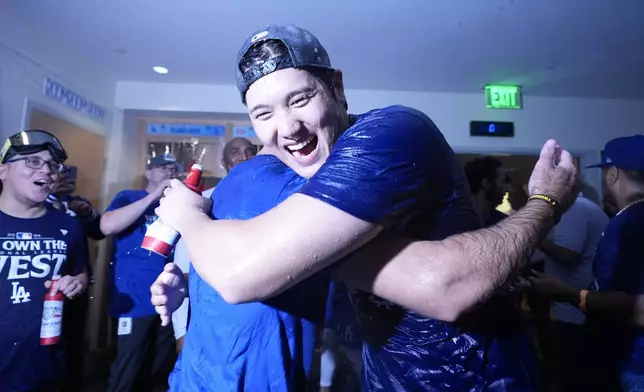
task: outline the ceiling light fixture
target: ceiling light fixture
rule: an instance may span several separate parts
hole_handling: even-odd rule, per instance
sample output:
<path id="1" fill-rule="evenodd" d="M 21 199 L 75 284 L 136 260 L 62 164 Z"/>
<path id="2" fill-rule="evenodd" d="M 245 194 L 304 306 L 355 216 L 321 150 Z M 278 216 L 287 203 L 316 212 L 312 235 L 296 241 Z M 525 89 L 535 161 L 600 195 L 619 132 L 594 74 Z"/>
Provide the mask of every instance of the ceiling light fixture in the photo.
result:
<path id="1" fill-rule="evenodd" d="M 169 72 L 167 68 L 160 66 L 154 66 L 153 69 L 153 71 L 159 74 L 167 74 Z"/>

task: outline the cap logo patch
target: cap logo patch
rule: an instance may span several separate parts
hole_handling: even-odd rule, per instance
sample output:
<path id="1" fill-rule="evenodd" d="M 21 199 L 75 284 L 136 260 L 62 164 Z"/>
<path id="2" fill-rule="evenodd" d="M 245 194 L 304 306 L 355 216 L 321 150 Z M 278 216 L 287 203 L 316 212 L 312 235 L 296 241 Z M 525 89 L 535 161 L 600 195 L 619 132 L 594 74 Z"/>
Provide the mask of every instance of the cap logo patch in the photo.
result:
<path id="1" fill-rule="evenodd" d="M 274 72 L 277 67 L 277 63 L 274 59 L 270 59 L 265 62 L 260 66 L 261 70 L 264 75 Z"/>
<path id="2" fill-rule="evenodd" d="M 606 163 L 612 163 L 612 159 L 610 157 L 606 157 Z"/>
<path id="3" fill-rule="evenodd" d="M 251 39 L 251 43 L 253 43 L 260 39 L 265 37 L 268 35 L 268 31 L 264 31 L 254 35 Z"/>

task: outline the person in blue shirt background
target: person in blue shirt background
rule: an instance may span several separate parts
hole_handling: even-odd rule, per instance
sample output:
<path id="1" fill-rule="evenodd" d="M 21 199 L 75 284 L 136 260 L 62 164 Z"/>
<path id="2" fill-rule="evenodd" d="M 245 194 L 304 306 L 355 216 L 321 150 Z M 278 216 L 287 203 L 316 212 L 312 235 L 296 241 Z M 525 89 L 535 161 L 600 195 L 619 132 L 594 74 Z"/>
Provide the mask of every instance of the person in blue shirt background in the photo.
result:
<path id="1" fill-rule="evenodd" d="M 589 166 L 601 168 L 604 199 L 608 199 L 606 205 L 614 208 L 610 212 L 614 215 L 606 227 L 597 247 L 593 263 L 594 284 L 587 290 L 581 290 L 567 285 L 558 278 L 537 274 L 531 281 L 536 290 L 546 293 L 555 301 L 570 303 L 586 313 L 586 322 L 589 332 L 586 348 L 588 384 L 598 391 L 644 391 L 644 328 L 633 326 L 636 296 L 644 295 L 644 134 L 610 140 L 606 145 L 600 164 Z"/>
<path id="2" fill-rule="evenodd" d="M 170 378 L 170 391 L 226 390 L 239 391 L 305 391 L 312 364 L 317 330 L 324 322 L 324 306 L 329 277 L 322 274 L 302 284 L 296 286 L 267 301 L 235 305 L 228 303 L 196 273 L 195 269 L 191 267 L 188 282 L 191 301 L 190 325 L 186 333 L 183 350 Z M 212 194 L 212 215 L 217 219 L 249 219 L 269 210 L 300 188 L 305 180 L 289 169 L 272 155 L 261 155 L 234 167 L 217 186 Z"/>
<path id="3" fill-rule="evenodd" d="M 114 250 L 109 272 L 110 280 L 110 314 L 114 319 L 116 356 L 111 365 L 107 392 L 142 391 L 151 389 L 154 383 L 165 383 L 175 357 L 173 329 L 171 325 L 162 327 L 159 318 L 150 302 L 149 288 L 169 260 L 140 247 L 147 228 L 156 218 L 154 211 L 158 204 L 164 190 L 177 172 L 176 159 L 170 155 L 160 155 L 151 159 L 146 172 L 147 186 L 142 190 L 126 190 L 118 193 L 101 218 L 100 227 L 104 235 L 114 237 Z"/>
<path id="4" fill-rule="evenodd" d="M 44 298 L 54 276 L 61 277 L 54 288 L 63 292 L 67 298 L 74 298 L 86 290 L 87 282 L 88 250 L 81 226 L 77 219 L 61 211 L 46 207 L 45 200 L 52 191 L 67 154 L 61 144 L 53 135 L 41 130 L 28 130 L 9 137 L 0 152 L 0 178 L 2 185 L 0 198 L 0 392 L 44 391 L 57 391 L 65 375 L 64 341 L 54 346 L 41 346 L 39 341 Z"/>
<path id="5" fill-rule="evenodd" d="M 323 349 L 320 362 L 320 392 L 328 392 L 332 390 L 338 392 L 346 392 L 359 391 L 362 367 L 362 337 L 348 288 L 340 281 L 332 280 L 330 286 L 326 304 L 325 327 L 323 337 Z"/>
<path id="6" fill-rule="evenodd" d="M 559 200 L 566 207 L 576 172 L 570 154 L 551 141 L 546 142 L 531 182 L 532 195 L 551 195 L 533 198 L 524 209 L 500 223 L 497 231 L 487 230 L 445 239 L 452 235 L 480 227 L 462 169 L 448 143 L 428 116 L 411 108 L 392 106 L 359 115 L 349 115 L 340 72 L 332 69 L 325 49 L 310 32 L 293 26 L 271 26 L 249 37 L 239 55 L 237 79 L 242 101 L 247 104 L 253 125 L 266 150 L 308 181 L 294 195 L 266 213 L 244 221 L 211 220 L 204 211 L 205 202 L 175 180 L 157 211 L 162 220 L 181 233 L 193 258 L 193 270 L 227 302 L 234 304 L 269 300 L 318 273 L 376 237 L 385 228 L 392 232 L 358 251 L 355 261 L 338 264 L 342 278 L 351 286 L 368 292 L 355 295 L 356 310 L 365 336 L 363 390 L 422 391 L 443 386 L 459 391 L 474 389 L 530 390 L 534 387 L 528 370 L 531 358 L 524 358 L 525 342 L 511 338 L 502 343 L 491 331 L 473 331 L 483 315 L 468 318 L 466 325 L 440 321 L 454 321 L 503 283 L 510 272 L 520 265 L 540 234 L 552 223 Z M 153 302 L 166 323 L 179 297 L 175 289 L 183 290 L 180 270 L 168 266 L 153 289 Z M 223 385 L 235 377 L 241 390 L 246 373 L 237 371 L 212 377 Z M 273 391 L 288 391 L 296 386 L 280 382 Z M 441 279 L 456 274 L 457 288 Z M 194 378 L 199 379 L 206 360 L 198 369 L 193 365 Z M 488 266 L 474 273 L 472 264 Z M 199 295 L 193 291 L 190 280 L 192 301 Z M 395 232 L 411 237 L 402 240 Z M 271 378 L 261 380 L 271 386 Z M 191 345 L 189 330 L 186 345 Z M 431 240 L 418 242 L 409 238 Z"/>

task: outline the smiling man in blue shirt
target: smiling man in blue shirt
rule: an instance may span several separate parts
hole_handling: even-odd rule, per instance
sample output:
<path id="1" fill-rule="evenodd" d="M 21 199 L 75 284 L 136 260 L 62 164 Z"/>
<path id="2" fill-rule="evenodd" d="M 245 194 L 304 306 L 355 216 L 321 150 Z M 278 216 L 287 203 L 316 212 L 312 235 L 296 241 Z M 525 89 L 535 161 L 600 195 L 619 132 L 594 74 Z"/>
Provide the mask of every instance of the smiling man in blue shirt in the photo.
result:
<path id="1" fill-rule="evenodd" d="M 362 290 L 355 297 L 358 318 L 364 332 L 364 391 L 491 390 L 532 391 L 534 386 L 525 354 L 526 343 L 512 337 L 506 340 L 495 331 L 476 330 L 485 316 L 477 312 L 462 323 L 452 323 L 493 292 L 521 262 L 556 213 L 554 199 L 567 199 L 575 171 L 570 155 L 550 140 L 545 146 L 531 183 L 532 193 L 547 193 L 552 197 L 531 200 L 524 209 L 495 227 L 470 234 L 454 235 L 480 227 L 461 166 L 440 131 L 427 115 L 409 107 L 393 106 L 349 116 L 340 73 L 332 68 L 326 50 L 310 32 L 294 26 L 271 26 L 248 37 L 238 57 L 237 80 L 240 93 L 267 154 L 236 167 L 231 173 L 249 168 L 257 169 L 259 159 L 304 178 L 278 206 L 247 220 L 211 219 L 203 211 L 207 203 L 174 180 L 157 212 L 162 219 L 181 233 L 193 258 L 193 269 L 213 292 L 192 292 L 193 280 L 190 276 L 191 297 L 203 295 L 207 309 L 223 309 L 222 302 L 234 304 L 231 309 L 268 304 L 287 313 L 284 320 L 305 317 L 297 296 L 283 297 L 298 287 L 314 285 L 327 268 L 365 244 L 356 263 L 346 262 L 333 266 L 350 287 Z M 311 352 L 300 338 L 307 329 L 294 319 L 290 328 L 247 328 L 242 323 L 222 336 L 214 318 L 198 327 L 218 331 L 219 339 L 202 340 L 189 351 L 198 323 L 191 324 L 180 363 L 186 386 L 173 385 L 174 390 L 303 391 L 295 370 L 307 367 Z M 158 311 L 167 321 L 175 296 L 164 291 L 180 287 L 183 276 L 168 266 L 151 291 Z M 246 355 L 247 350 L 216 351 L 238 338 L 261 355 Z M 262 352 L 262 344 L 279 338 L 282 343 Z M 372 240 L 386 228 L 391 235 Z M 261 194 L 249 195 L 266 206 Z M 404 240 L 392 233 L 408 236 Z M 257 174 L 252 181 L 264 179 Z"/>

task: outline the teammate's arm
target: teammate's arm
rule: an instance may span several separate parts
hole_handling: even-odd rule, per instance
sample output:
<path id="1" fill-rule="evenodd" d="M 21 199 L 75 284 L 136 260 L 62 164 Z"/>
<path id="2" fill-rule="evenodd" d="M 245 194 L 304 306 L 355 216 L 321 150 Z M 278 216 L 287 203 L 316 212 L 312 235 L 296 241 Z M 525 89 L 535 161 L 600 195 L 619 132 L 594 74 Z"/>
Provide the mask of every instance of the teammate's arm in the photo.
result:
<path id="1" fill-rule="evenodd" d="M 451 322 L 494 293 L 513 272 L 520 270 L 527 260 L 539 239 L 540 234 L 546 232 L 552 223 L 552 209 L 544 203 L 534 199 L 522 209 L 496 225 L 483 229 L 450 237 L 442 241 L 419 241 L 387 233 L 350 255 L 339 267 L 336 274 L 351 287 L 372 293 L 429 317 Z"/>
<path id="2" fill-rule="evenodd" d="M 119 193 L 112 202 L 105 213 L 100 217 L 100 230 L 106 236 L 115 235 L 128 228 L 141 217 L 150 206 L 160 198 L 164 189 L 168 186 L 168 182 L 163 182 L 154 192 L 150 193 L 143 198 L 130 204 L 124 192 Z"/>
<path id="3" fill-rule="evenodd" d="M 623 320 L 639 326 L 644 326 L 644 295 L 631 295 L 615 287 L 610 283 L 614 280 L 615 272 L 627 264 L 640 262 L 636 255 L 641 255 L 641 240 L 638 236 L 640 232 L 637 228 L 613 226 L 606 229 L 603 236 L 602 244 L 596 253 L 594 262 L 595 266 L 605 266 L 595 271 L 602 291 L 596 291 L 581 290 L 567 285 L 558 278 L 539 273 L 534 273 L 530 280 L 535 289 L 540 291 L 557 302 L 565 302 L 580 309 L 589 315 Z M 642 292 L 642 282 L 644 278 L 636 273 L 636 269 L 628 272 L 620 271 L 622 283 L 630 284 L 632 289 Z M 623 282 L 624 278 L 630 282 Z"/>
<path id="4" fill-rule="evenodd" d="M 630 320 L 637 325 L 644 326 L 644 296 L 633 296 L 621 291 L 608 291 L 596 292 L 585 290 L 581 290 L 567 285 L 558 278 L 537 272 L 533 272 L 533 276 L 529 278 L 534 289 L 541 294 L 549 298 L 554 302 L 563 302 L 579 308 L 586 313 L 590 315 L 626 320 Z"/>
<path id="5" fill-rule="evenodd" d="M 359 218 L 328 203 L 304 194 L 296 194 L 269 212 L 248 221 L 213 221 L 195 209 L 199 202 L 193 198 L 193 206 L 188 205 L 188 189 L 174 180 L 165 205 L 163 201 L 157 214 L 180 231 L 187 243 L 196 271 L 229 302 L 235 303 L 262 300 L 277 294 L 335 262 L 373 239 L 383 229 L 369 213 L 378 213 L 382 206 L 386 209 L 388 201 L 377 198 L 383 193 L 400 201 L 401 195 L 380 188 L 364 211 L 365 220 Z M 433 280 L 432 271 L 447 269 L 453 270 L 453 276 L 463 276 L 476 272 L 472 267 L 484 265 L 500 275 L 495 281 L 503 281 L 511 269 L 533 249 L 542 231 L 549 226 L 552 216 L 549 206 L 534 202 L 522 213 L 517 213 L 514 219 L 493 229 L 455 236 L 441 242 L 425 242 L 419 253 L 426 263 L 411 285 L 405 279 L 404 267 L 389 267 L 394 273 L 387 279 L 408 291 L 417 288 L 420 296 L 426 295 L 425 286 Z M 532 180 L 539 183 L 541 193 L 569 191 L 576 173 L 570 155 L 565 151 L 560 165 L 554 140 L 546 144 Z M 406 155 L 398 159 L 412 164 L 398 165 L 407 175 L 401 177 L 400 189 L 410 194 L 414 194 L 416 183 L 402 181 L 420 175 L 413 170 L 429 170 L 422 163 L 422 157 L 418 157 L 418 166 Z M 399 304 L 427 314 L 436 311 L 425 304 L 398 297 Z M 453 260 L 473 260 L 468 270 L 449 264 Z M 423 200 L 419 198 L 402 206 L 413 209 Z M 506 270 L 496 265 L 500 260 L 510 260 Z M 388 133 L 402 138 L 401 132 Z M 416 146 L 422 146 L 422 141 L 415 140 Z M 506 246 L 511 239 L 516 246 Z M 374 292 L 380 296 L 379 290 L 376 285 Z M 521 226 L 521 232 L 517 233 L 516 226 Z M 422 155 L 422 149 L 418 149 L 417 155 Z M 481 297 L 485 292 L 476 292 Z"/>
<path id="6" fill-rule="evenodd" d="M 294 195 L 278 207 L 251 221 L 211 221 L 205 216 L 194 216 L 190 223 L 180 228 L 191 252 L 193 263 L 200 276 L 216 289 L 228 302 L 235 303 L 263 300 L 281 292 L 345 256 L 371 239 L 380 227 L 360 220 L 324 203 L 303 195 Z M 386 242 L 377 241 L 367 246 L 340 268 L 340 275 L 352 286 L 360 288 L 431 317 L 450 319 L 462 311 L 487 296 L 527 259 L 541 235 L 552 223 L 553 210 L 546 204 L 535 200 L 516 214 L 493 227 L 450 237 L 442 241 L 412 241 L 408 239 L 391 239 Z M 228 247 L 212 249 L 208 241 L 201 242 L 201 235 L 210 238 L 226 236 Z M 310 226 L 301 221 L 302 215 L 296 211 L 307 211 L 307 215 L 315 225 Z M 277 234 L 273 219 L 283 222 L 297 222 L 292 225 L 284 225 Z M 392 254 L 392 246 L 400 250 L 397 254 Z"/>

